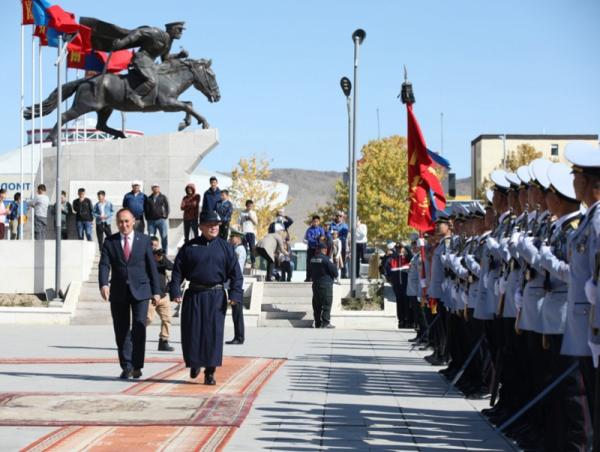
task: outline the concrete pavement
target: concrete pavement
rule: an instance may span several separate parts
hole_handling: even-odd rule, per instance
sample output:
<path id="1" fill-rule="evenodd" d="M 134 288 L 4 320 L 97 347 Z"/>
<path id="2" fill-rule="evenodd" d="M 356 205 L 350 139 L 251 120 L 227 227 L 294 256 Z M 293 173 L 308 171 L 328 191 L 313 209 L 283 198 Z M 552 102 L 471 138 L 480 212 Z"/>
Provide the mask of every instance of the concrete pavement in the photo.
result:
<path id="1" fill-rule="evenodd" d="M 511 445 L 495 432 L 477 411 L 487 403 L 467 401 L 453 391 L 444 399 L 446 384 L 434 368 L 421 359 L 421 352 L 409 352 L 408 338 L 412 336 L 410 332 L 388 331 L 324 330 L 281 328 L 248 328 L 246 344 L 239 346 L 226 346 L 225 355 L 287 358 L 287 362 L 262 389 L 245 421 L 228 443 L 226 450 L 241 451 L 268 449 L 275 450 L 468 450 L 497 451 L 512 450 Z M 116 356 L 111 326 L 109 325 L 3 327 L 4 346 L 0 351 L 0 387 L 2 392 L 33 391 L 56 392 L 119 392 L 133 383 L 115 379 L 119 372 L 117 364 L 13 364 L 5 362 L 7 358 L 112 358 Z M 56 427 L 0 427 L 0 450 L 18 450 Z M 180 357 L 179 328 L 173 327 L 174 353 L 156 352 L 158 325 L 148 328 L 147 357 Z M 144 370 L 144 378 L 167 368 L 168 363 L 150 363 Z M 232 331 L 226 330 L 226 339 L 232 338 Z"/>

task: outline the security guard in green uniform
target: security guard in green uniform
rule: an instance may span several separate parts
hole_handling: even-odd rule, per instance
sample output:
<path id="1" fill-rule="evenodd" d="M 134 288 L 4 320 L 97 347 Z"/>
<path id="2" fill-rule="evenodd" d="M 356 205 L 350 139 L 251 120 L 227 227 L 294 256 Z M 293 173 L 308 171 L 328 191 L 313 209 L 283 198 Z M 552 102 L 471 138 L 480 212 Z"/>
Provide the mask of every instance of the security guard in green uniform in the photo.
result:
<path id="1" fill-rule="evenodd" d="M 310 272 L 312 279 L 312 286 L 313 296 L 312 300 L 315 328 L 335 328 L 330 322 L 330 314 L 332 305 L 333 289 L 333 282 L 338 276 L 338 271 L 336 265 L 332 263 L 327 254 L 327 244 L 323 241 L 319 246 L 315 255 L 310 259 Z"/>

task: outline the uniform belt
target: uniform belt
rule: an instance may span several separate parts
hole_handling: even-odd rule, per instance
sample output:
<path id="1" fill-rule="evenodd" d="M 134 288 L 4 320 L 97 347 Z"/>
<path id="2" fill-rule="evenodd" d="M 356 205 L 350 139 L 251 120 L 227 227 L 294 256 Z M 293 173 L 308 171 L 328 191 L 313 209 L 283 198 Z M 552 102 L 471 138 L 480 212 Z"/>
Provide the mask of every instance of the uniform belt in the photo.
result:
<path id="1" fill-rule="evenodd" d="M 223 289 L 223 285 L 221 284 L 212 285 L 208 285 L 192 282 L 190 282 L 188 289 L 194 291 L 199 291 L 197 292 L 212 290 L 219 290 Z"/>

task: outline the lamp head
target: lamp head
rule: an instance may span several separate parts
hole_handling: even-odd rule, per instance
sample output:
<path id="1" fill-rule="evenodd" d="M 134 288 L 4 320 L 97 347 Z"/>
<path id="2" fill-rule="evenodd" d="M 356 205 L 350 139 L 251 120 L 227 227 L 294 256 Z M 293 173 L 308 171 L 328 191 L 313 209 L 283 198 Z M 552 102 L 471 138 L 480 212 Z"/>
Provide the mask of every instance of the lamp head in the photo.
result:
<path id="1" fill-rule="evenodd" d="M 349 97 L 351 93 L 352 87 L 351 81 L 346 77 L 342 77 L 340 81 L 340 85 L 343 92 L 346 97 Z"/>
<path id="2" fill-rule="evenodd" d="M 353 42 L 356 42 L 357 38 L 358 40 L 358 44 L 361 45 L 366 36 L 366 32 L 362 29 L 358 29 L 353 32 L 352 37 Z"/>

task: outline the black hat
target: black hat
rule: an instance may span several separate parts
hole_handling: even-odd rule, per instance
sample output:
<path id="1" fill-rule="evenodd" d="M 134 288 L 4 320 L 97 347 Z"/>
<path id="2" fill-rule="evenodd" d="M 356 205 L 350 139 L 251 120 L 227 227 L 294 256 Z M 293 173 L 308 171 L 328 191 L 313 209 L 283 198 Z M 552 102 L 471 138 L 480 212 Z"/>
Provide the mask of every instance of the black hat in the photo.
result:
<path id="1" fill-rule="evenodd" d="M 319 249 L 327 249 L 328 247 L 327 243 L 324 241 L 322 242 L 320 242 L 318 246 Z"/>
<path id="2" fill-rule="evenodd" d="M 216 211 L 205 211 L 200 213 L 200 224 L 217 223 L 221 223 L 222 220 Z"/>
<path id="3" fill-rule="evenodd" d="M 180 27 L 184 28 L 185 22 L 183 21 L 175 21 L 177 22 L 173 22 L 165 24 L 166 31 L 176 27 Z"/>

